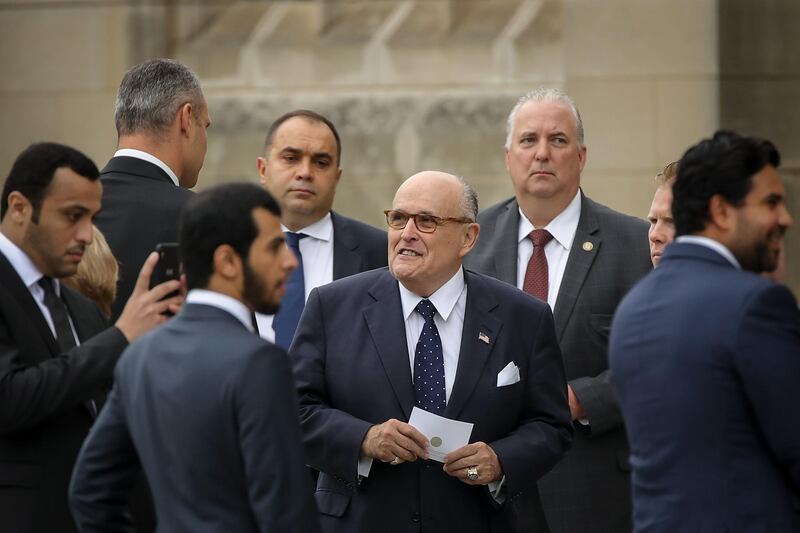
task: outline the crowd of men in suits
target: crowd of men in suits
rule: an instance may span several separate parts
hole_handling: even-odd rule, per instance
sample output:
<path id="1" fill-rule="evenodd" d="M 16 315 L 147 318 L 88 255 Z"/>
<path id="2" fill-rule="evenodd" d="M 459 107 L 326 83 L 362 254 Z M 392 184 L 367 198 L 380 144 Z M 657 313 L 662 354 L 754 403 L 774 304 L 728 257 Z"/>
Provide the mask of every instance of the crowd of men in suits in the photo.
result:
<path id="1" fill-rule="evenodd" d="M 647 222 L 612 210 L 586 197 L 579 184 L 588 155 L 581 116 L 574 102 L 560 90 L 542 88 L 523 95 L 509 114 L 504 154 L 515 196 L 479 212 L 477 195 L 463 178 L 440 171 L 421 171 L 402 182 L 386 214 L 388 233 L 331 211 L 341 171 L 341 138 L 333 122 L 312 110 L 293 110 L 273 121 L 256 164 L 261 184 L 225 184 L 192 194 L 204 159 L 211 117 L 197 75 L 176 61 L 157 58 L 126 72 L 115 103 L 118 150 L 102 171 L 76 149 L 53 143 L 33 144 L 17 158 L 3 187 L 0 232 L 0 507 L 5 529 L 15 532 L 94 531 L 467 532 L 800 531 L 800 425 L 793 424 L 790 387 L 800 372 L 800 313 L 789 289 L 755 274 L 776 268 L 791 218 L 785 207 L 777 150 L 769 142 L 722 131 L 700 143 L 662 173 Z M 93 235 L 94 221 L 120 263 L 119 291 L 109 327 L 93 303 L 59 281 L 75 272 Z M 474 425 L 468 442 L 435 461 L 430 455 L 437 442 L 408 422 L 414 408 Z M 156 243 L 179 242 L 184 280 L 151 285 Z"/>

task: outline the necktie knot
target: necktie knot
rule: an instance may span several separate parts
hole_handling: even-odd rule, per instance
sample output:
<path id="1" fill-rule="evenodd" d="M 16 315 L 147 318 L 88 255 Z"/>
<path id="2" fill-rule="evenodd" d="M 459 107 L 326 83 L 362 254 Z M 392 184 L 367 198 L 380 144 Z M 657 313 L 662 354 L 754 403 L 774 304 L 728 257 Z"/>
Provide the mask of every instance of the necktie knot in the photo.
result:
<path id="1" fill-rule="evenodd" d="M 534 247 L 543 247 L 554 238 L 551 233 L 544 229 L 535 229 L 529 233 L 528 237 L 533 243 Z"/>
<path id="2" fill-rule="evenodd" d="M 427 299 L 422 299 L 418 304 L 415 309 L 423 318 L 427 321 L 432 319 L 436 312 L 436 307 Z"/>
<path id="3" fill-rule="evenodd" d="M 46 295 L 55 295 L 54 286 L 53 288 L 52 278 L 44 276 L 39 279 L 38 284 L 44 291 Z"/>
<path id="4" fill-rule="evenodd" d="M 307 236 L 306 234 L 302 233 L 288 232 L 288 230 L 285 234 L 286 241 L 288 246 L 294 249 L 299 249 L 299 241 Z"/>

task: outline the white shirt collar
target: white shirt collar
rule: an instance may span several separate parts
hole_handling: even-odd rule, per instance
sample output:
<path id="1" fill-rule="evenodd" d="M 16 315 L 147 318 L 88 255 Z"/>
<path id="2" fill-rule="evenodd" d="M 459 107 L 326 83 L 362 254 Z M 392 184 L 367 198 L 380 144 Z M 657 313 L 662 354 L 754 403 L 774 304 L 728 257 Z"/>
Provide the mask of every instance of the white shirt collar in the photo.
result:
<path id="1" fill-rule="evenodd" d="M 123 148 L 125 149 L 120 149 L 115 152 L 114 157 L 123 156 L 131 157 L 147 161 L 155 165 L 164 170 L 176 186 L 180 186 L 178 176 L 170 169 L 171 168 L 158 158 L 151 154 L 140 150 L 129 148 Z"/>
<path id="2" fill-rule="evenodd" d="M 185 302 L 188 304 L 199 304 L 212 306 L 227 312 L 242 322 L 249 331 L 254 332 L 252 321 L 252 313 L 250 309 L 238 300 L 227 295 L 214 291 L 203 289 L 192 289 L 187 295 Z"/>
<path id="3" fill-rule="evenodd" d="M 581 195 L 579 190 L 566 208 L 544 227 L 562 247 L 568 251 L 570 250 L 574 239 L 580 217 L 581 207 Z M 527 238 L 530 232 L 535 229 L 534 225 L 529 221 L 519 207 L 520 221 L 518 232 L 518 243 Z"/>
<path id="4" fill-rule="evenodd" d="M 741 270 L 741 266 L 738 261 L 729 249 L 724 245 L 718 241 L 704 236 L 694 235 L 685 235 L 675 238 L 676 242 L 687 243 L 699 245 L 713 250 L 724 257 L 726 259 L 737 269 Z"/>
<path id="5" fill-rule="evenodd" d="M 439 315 L 446 321 L 454 308 L 461 294 L 465 288 L 465 283 L 463 269 L 459 268 L 452 278 L 427 298 L 434 306 Z M 398 281 L 404 318 L 407 320 L 416 307 L 423 298 L 408 290 L 403 284 Z"/>
<path id="6" fill-rule="evenodd" d="M 9 239 L 0 231 L 0 250 L 20 277 L 24 285 L 29 288 L 41 279 L 43 275 L 25 252 Z M 60 286 L 58 280 L 56 280 L 55 287 L 56 293 L 60 295 Z"/>
<path id="7" fill-rule="evenodd" d="M 332 238 L 333 228 L 331 214 L 329 211 L 324 217 L 308 226 L 299 230 L 294 233 L 302 233 L 317 240 L 328 241 Z M 284 232 L 292 232 L 287 227 L 281 224 L 281 227 Z"/>

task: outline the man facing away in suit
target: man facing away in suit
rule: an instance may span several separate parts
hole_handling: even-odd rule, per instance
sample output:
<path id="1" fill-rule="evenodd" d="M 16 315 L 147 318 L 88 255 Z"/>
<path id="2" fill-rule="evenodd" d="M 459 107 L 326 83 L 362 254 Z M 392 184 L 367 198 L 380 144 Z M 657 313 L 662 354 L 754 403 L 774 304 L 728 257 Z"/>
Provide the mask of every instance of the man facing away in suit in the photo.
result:
<path id="1" fill-rule="evenodd" d="M 278 307 L 289 275 L 297 264 L 280 228 L 280 208 L 273 197 L 256 184 L 220 185 L 196 196 L 181 215 L 180 250 L 189 291 L 183 311 L 166 326 L 143 338 L 125 351 L 115 371 L 115 383 L 108 402 L 81 451 L 70 488 L 70 501 L 81 532 L 131 531 L 125 509 L 126 496 L 141 465 L 152 488 L 160 531 L 315 533 L 319 527 L 305 472 L 295 393 L 289 361 L 284 350 L 252 334 L 251 312 L 273 313 Z"/>
<path id="2" fill-rule="evenodd" d="M 312 291 L 291 350 L 300 401 L 300 415 L 308 463 L 320 471 L 315 496 L 324 532 L 377 531 L 388 533 L 455 531 L 466 533 L 516 531 L 523 513 L 529 531 L 546 531 L 535 482 L 559 460 L 569 446 L 571 434 L 564 373 L 550 311 L 545 304 L 497 280 L 462 269 L 462 261 L 478 239 L 477 198 L 469 184 L 451 174 L 429 171 L 410 176 L 400 187 L 386 216 L 389 227 L 389 266 L 333 282 Z M 442 464 L 429 459 L 427 438 L 407 422 L 414 407 L 473 424 L 470 443 L 449 453 Z"/>
<path id="3" fill-rule="evenodd" d="M 771 142 L 722 131 L 690 148 L 682 157 L 673 189 L 672 211 L 677 238 L 665 251 L 658 267 L 627 294 L 614 319 L 610 345 L 610 361 L 631 446 L 634 530 L 638 532 L 787 532 L 800 530 L 800 429 L 794 414 L 795 389 L 800 371 L 800 313 L 789 289 L 755 274 L 776 268 L 784 233 L 793 221 L 784 204 L 785 192 L 778 172 L 779 154 Z"/>
<path id="4" fill-rule="evenodd" d="M 171 59 L 152 59 L 130 69 L 124 76 L 118 91 L 115 104 L 115 122 L 118 135 L 118 149 L 101 173 L 103 185 L 103 209 L 94 222 L 104 235 L 120 265 L 117 299 L 112 309 L 112 318 L 118 316 L 133 288 L 136 273 L 145 259 L 159 242 L 176 242 L 180 210 L 193 194 L 188 190 L 196 185 L 205 156 L 210 118 L 198 77 L 187 67 Z"/>
<path id="5" fill-rule="evenodd" d="M 0 212 L 0 508 L 3 531 L 42 533 L 76 531 L 67 503 L 67 483 L 79 449 L 111 383 L 114 364 L 127 344 L 166 319 L 161 313 L 169 309 L 176 312 L 182 297 L 159 300 L 179 287 L 173 280 L 148 291 L 149 278 L 158 256 L 154 253 L 145 263 L 131 297 L 114 326 L 110 328 L 96 305 L 59 281 L 74 274 L 86 248 L 92 241 L 92 217 L 100 210 L 102 189 L 97 168 L 85 155 L 72 148 L 56 143 L 32 144 L 18 156 L 4 184 Z"/>
<path id="6" fill-rule="evenodd" d="M 313 111 L 300 109 L 289 112 L 276 119 L 270 127 L 265 141 L 264 156 L 257 158 L 257 167 L 262 183 L 280 203 L 282 208 L 281 222 L 289 244 L 297 256 L 300 265 L 290 280 L 281 310 L 277 316 L 256 315 L 260 335 L 287 349 L 292 341 L 305 301 L 313 288 L 356 273 L 386 266 L 386 232 L 331 211 L 336 188 L 342 173 L 340 136 L 333 123 L 325 117 Z"/>
<path id="7" fill-rule="evenodd" d="M 614 211 L 591 200 L 580 190 L 580 176 L 588 158 L 581 117 L 572 99 L 558 89 L 540 88 L 521 97 L 508 116 L 505 161 L 516 195 L 483 211 L 478 218 L 483 236 L 465 262 L 468 267 L 507 282 L 549 303 L 553 310 L 557 335 L 566 368 L 571 415 L 576 428 L 572 451 L 539 484 L 548 524 L 554 533 L 622 532 L 630 529 L 629 468 L 627 464 L 627 446 L 620 413 L 608 372 L 607 345 L 610 322 L 619 301 L 634 283 L 651 269 L 646 239 L 647 223 Z"/>

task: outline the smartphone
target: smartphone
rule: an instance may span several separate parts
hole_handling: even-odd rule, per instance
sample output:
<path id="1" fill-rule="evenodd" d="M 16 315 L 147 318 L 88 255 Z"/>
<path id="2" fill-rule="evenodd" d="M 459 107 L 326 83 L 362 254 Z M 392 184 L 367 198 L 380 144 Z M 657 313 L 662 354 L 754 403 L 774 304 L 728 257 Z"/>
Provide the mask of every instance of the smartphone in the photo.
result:
<path id="1" fill-rule="evenodd" d="M 150 278 L 150 289 L 168 280 L 180 280 L 180 261 L 177 243 L 159 243 L 155 246 L 155 250 L 159 255 L 159 259 Z"/>

